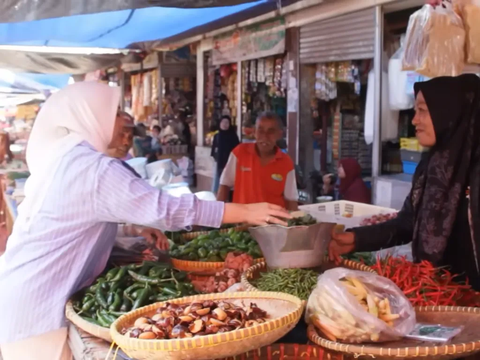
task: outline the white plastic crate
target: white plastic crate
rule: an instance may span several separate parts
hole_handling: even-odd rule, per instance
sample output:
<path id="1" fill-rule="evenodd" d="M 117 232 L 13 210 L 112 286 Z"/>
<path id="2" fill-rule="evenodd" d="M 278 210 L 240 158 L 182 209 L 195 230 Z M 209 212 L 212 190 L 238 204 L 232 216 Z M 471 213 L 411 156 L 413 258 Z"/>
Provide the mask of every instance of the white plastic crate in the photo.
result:
<path id="1" fill-rule="evenodd" d="M 359 203 L 342 200 L 340 201 L 336 201 L 323 203 L 299 206 L 299 209 L 311 215 L 317 219 L 317 221 L 328 222 L 335 222 L 343 225 L 347 228 L 358 227 L 363 220 L 374 215 L 394 213 L 398 211 L 394 209 Z"/>

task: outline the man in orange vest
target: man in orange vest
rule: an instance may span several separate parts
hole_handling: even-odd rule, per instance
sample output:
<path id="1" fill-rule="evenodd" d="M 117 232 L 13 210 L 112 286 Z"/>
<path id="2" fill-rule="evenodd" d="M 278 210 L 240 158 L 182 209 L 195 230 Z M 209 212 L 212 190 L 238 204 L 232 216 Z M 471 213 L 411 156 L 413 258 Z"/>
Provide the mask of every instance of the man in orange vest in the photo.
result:
<path id="1" fill-rule="evenodd" d="M 283 124 L 277 115 L 273 113 L 263 113 L 257 119 L 255 133 L 256 142 L 240 144 L 232 152 L 220 180 L 220 187 L 217 197 L 218 201 L 227 201 L 230 189 L 234 187 L 233 203 L 247 204 L 261 202 L 266 202 L 278 205 L 290 210 L 298 210 L 298 193 L 294 165 L 290 157 L 279 149 L 276 144 L 283 134 Z"/>

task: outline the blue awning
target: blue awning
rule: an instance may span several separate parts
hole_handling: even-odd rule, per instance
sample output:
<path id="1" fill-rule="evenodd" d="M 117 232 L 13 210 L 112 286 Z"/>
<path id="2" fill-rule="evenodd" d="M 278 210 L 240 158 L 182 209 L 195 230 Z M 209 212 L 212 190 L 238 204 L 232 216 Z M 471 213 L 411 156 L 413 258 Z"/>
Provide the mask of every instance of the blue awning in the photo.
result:
<path id="1" fill-rule="evenodd" d="M 268 0 L 262 0 L 256 2 L 243 4 L 234 6 L 192 9 L 156 7 L 133 10 L 126 10 L 84 15 L 73 16 L 17 23 L 8 23 L 0 24 L 0 44 L 7 45 L 35 45 L 85 47 L 97 47 L 124 48 L 133 42 L 150 41 L 170 37 L 195 27 L 200 26 L 265 2 Z"/>

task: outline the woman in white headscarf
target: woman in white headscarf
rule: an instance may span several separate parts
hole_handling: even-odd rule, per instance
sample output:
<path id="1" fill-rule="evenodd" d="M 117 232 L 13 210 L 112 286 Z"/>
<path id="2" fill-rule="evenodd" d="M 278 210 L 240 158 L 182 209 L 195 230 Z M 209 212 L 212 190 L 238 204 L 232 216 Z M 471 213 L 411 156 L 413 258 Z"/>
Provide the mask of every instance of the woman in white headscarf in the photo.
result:
<path id="1" fill-rule="evenodd" d="M 27 161 L 31 175 L 25 186 L 26 198 L 19 208 L 18 216 L 4 254 L 0 258 L 0 348 L 4 360 L 57 360 L 72 359 L 66 342 L 67 332 L 63 308 L 71 295 L 92 282 L 103 271 L 114 243 L 118 223 L 132 223 L 162 229 L 178 230 L 191 225 L 218 227 L 223 223 L 249 222 L 253 224 L 280 223 L 277 217 L 290 218 L 281 207 L 266 204 L 244 205 L 200 201 L 193 194 L 174 199 L 137 177 L 118 160 L 104 155 L 108 149 L 117 147 L 118 133 L 124 128 L 121 116 L 117 116 L 120 89 L 93 82 L 85 82 L 68 86 L 50 97 L 40 111 L 33 129 L 27 149 Z"/>

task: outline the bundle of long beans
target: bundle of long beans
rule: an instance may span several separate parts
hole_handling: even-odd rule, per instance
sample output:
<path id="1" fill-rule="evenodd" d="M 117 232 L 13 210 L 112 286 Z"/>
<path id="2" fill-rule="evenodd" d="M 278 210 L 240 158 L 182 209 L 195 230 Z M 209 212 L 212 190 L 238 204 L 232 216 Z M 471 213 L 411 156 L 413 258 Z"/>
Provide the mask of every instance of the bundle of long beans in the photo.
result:
<path id="1" fill-rule="evenodd" d="M 261 273 L 259 278 L 253 281 L 253 284 L 260 290 L 265 291 L 284 292 L 298 297 L 303 300 L 307 300 L 317 283 L 317 279 L 318 275 L 315 271 L 302 269 L 277 269 L 275 270 Z"/>

